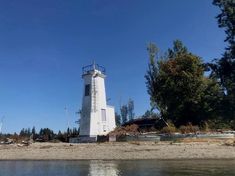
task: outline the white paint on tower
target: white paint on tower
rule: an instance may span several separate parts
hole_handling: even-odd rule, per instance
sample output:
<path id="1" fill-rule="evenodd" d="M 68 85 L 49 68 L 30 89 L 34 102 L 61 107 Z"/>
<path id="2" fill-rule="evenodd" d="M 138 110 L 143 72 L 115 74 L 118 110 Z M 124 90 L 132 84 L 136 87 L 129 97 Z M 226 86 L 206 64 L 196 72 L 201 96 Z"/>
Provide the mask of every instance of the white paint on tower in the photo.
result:
<path id="1" fill-rule="evenodd" d="M 81 117 L 80 124 L 80 137 L 87 138 L 91 139 L 91 138 L 95 139 L 99 135 L 106 135 L 116 127 L 115 118 L 114 107 L 107 105 L 106 99 L 105 84 L 105 80 L 104 80 L 106 76 L 104 67 L 102 67 L 96 64 L 95 64 L 83 67 L 83 72 L 82 77 L 84 81 L 84 87 L 82 105 Z"/>

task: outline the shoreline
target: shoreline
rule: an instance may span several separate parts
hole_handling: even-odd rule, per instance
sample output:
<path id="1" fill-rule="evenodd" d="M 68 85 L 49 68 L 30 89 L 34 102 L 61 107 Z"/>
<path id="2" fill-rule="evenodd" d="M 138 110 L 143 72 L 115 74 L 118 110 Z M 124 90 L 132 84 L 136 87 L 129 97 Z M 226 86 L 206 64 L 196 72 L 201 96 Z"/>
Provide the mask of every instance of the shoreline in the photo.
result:
<path id="1" fill-rule="evenodd" d="M 153 158 L 149 159 L 143 158 L 139 158 L 137 159 L 0 159 L 0 162 L 5 161 L 31 161 L 35 162 L 46 161 L 66 161 L 70 162 L 83 161 L 139 161 L 137 160 L 141 161 L 145 160 L 147 161 L 151 160 L 156 161 L 193 161 L 210 161 L 214 160 L 213 161 L 221 160 L 228 161 L 235 161 L 235 158 L 188 158 L 170 159 L 159 159 Z"/>
<path id="2" fill-rule="evenodd" d="M 15 144 L 9 145 L 0 145 L 0 161 L 25 160 L 43 161 L 48 160 L 54 161 L 59 160 L 69 161 L 84 160 L 152 160 L 216 160 L 220 159 L 227 160 L 235 160 L 235 146 L 228 146 L 223 142 L 194 142 L 188 143 L 182 142 L 178 143 L 164 142 L 160 142 L 156 143 L 152 142 L 116 142 L 112 143 L 90 143 L 80 144 L 58 143 L 34 143 L 29 146 L 20 147 Z"/>

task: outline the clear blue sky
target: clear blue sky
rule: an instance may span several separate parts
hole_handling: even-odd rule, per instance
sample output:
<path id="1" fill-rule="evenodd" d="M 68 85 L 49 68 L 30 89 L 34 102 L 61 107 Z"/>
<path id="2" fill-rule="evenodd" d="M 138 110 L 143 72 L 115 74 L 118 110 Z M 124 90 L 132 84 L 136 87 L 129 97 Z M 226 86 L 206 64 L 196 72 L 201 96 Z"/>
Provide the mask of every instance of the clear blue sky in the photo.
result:
<path id="1" fill-rule="evenodd" d="M 147 69 L 148 55 L 146 49 L 148 42 L 155 42 L 163 51 L 172 46 L 172 40 L 181 39 L 190 51 L 202 57 L 204 61 L 209 61 L 221 55 L 225 45 L 223 41 L 225 37 L 223 30 L 218 28 L 215 17 L 219 12 L 217 8 L 213 6 L 210 0 L 118 0 L 114 1 L 108 0 L 13 0 L 0 0 L 0 103 L 0 117 L 5 115 L 3 132 L 19 132 L 21 128 L 35 126 L 37 130 L 42 127 L 48 127 L 56 131 L 66 129 L 67 123 L 64 107 L 68 107 L 71 127 L 75 125 L 76 117 L 75 112 L 81 107 L 82 87 L 81 70 L 82 66 L 90 64 L 93 60 L 107 68 L 107 77 L 106 82 L 107 96 L 111 99 L 110 103 L 118 110 L 120 102 L 125 104 L 130 97 L 135 101 L 135 115 L 142 115 L 149 107 L 149 97 L 146 90 L 144 75 Z"/>

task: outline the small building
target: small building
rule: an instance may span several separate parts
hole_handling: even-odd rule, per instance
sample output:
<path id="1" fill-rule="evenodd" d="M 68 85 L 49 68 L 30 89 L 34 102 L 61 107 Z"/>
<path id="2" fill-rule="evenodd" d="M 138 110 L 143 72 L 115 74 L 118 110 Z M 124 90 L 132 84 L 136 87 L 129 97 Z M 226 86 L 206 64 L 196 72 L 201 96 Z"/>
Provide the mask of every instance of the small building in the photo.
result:
<path id="1" fill-rule="evenodd" d="M 127 122 L 122 125 L 122 126 L 126 127 L 124 126 L 133 125 L 138 125 L 139 129 L 139 130 L 144 131 L 150 131 L 158 126 L 159 126 L 163 125 L 159 123 L 161 123 L 161 120 L 159 118 L 155 117 L 149 117 L 147 118 L 137 118 Z"/>
<path id="2" fill-rule="evenodd" d="M 79 139 L 81 142 L 90 141 L 96 141 L 98 136 L 106 135 L 116 127 L 115 118 L 114 107 L 107 105 L 106 97 L 105 84 L 105 79 L 106 75 L 105 72 L 105 68 L 97 64 L 94 64 L 83 67 L 82 72 L 82 77 L 84 81 L 84 89 L 83 94 L 81 114 L 80 125 L 80 132 Z"/>

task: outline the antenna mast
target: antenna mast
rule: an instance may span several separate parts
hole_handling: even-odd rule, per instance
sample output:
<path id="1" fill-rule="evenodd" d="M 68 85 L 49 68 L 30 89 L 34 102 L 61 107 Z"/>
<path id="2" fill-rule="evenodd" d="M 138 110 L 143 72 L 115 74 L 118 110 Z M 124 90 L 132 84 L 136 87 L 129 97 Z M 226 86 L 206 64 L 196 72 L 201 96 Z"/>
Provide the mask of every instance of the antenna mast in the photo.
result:
<path id="1" fill-rule="evenodd" d="M 0 135 L 2 133 L 2 129 L 4 116 L 1 118 L 0 127 Z"/>

